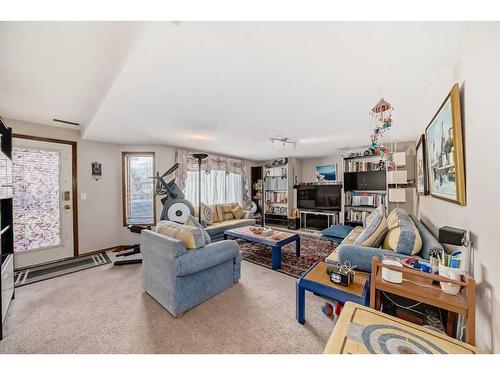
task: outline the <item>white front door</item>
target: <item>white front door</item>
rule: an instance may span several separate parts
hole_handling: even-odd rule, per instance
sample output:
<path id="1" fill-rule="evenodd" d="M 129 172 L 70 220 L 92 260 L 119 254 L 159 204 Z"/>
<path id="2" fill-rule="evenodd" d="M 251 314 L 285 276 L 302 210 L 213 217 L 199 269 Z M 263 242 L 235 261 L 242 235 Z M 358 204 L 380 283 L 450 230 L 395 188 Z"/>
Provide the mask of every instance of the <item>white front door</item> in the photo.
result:
<path id="1" fill-rule="evenodd" d="M 67 144 L 17 138 L 13 138 L 12 166 L 13 182 L 13 219 L 15 268 L 19 268 L 49 262 L 74 256 L 73 243 L 72 146 Z"/>

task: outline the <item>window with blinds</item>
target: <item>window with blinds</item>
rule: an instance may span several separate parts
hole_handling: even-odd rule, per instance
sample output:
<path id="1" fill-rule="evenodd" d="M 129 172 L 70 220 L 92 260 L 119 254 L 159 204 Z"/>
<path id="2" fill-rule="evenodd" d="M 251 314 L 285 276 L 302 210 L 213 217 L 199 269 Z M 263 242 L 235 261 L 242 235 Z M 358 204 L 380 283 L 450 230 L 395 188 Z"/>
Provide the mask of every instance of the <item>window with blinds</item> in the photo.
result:
<path id="1" fill-rule="evenodd" d="M 61 217 L 60 194 L 60 153 L 55 151 L 28 148 L 13 148 L 12 159 L 13 193 L 13 215 L 14 253 L 21 253 L 61 245 Z"/>
<path id="2" fill-rule="evenodd" d="M 131 224 L 142 225 L 155 225 L 154 180 L 154 153 L 142 152 L 122 152 L 122 159 L 123 203 L 123 225 L 126 226 Z"/>

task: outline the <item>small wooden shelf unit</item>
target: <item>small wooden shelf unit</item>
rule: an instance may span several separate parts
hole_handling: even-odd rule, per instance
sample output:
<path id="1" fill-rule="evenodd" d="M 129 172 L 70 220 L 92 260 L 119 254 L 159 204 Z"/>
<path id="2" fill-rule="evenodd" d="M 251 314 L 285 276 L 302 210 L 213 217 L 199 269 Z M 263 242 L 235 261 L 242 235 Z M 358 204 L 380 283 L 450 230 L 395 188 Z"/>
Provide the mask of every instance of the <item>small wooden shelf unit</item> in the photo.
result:
<path id="1" fill-rule="evenodd" d="M 468 344 L 475 345 L 475 302 L 476 296 L 474 279 L 470 276 L 464 275 L 461 280 L 457 281 L 440 276 L 422 272 L 406 267 L 401 268 L 387 265 L 383 265 L 377 257 L 372 257 L 372 275 L 370 291 L 370 307 L 380 311 L 381 300 L 380 296 L 381 292 L 386 292 L 437 307 L 448 311 L 447 335 L 453 336 L 453 323 L 457 314 L 465 316 L 465 339 Z M 386 281 L 382 278 L 382 267 L 403 273 L 403 283 L 393 283 Z M 443 292 L 441 288 L 432 284 L 433 281 L 440 281 L 459 285 L 463 288 L 458 295 L 453 295 Z"/>

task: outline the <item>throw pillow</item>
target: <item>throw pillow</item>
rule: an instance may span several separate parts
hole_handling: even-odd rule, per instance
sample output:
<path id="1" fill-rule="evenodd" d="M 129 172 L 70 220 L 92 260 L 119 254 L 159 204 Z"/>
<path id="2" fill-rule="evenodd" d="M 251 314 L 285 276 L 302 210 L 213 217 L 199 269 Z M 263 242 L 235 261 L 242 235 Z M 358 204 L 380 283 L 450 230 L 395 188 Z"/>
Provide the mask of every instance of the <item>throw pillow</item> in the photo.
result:
<path id="1" fill-rule="evenodd" d="M 339 225 L 333 225 L 321 231 L 322 236 L 328 237 L 343 238 L 347 237 L 347 236 L 354 228 L 349 226 Z"/>
<path id="2" fill-rule="evenodd" d="M 238 203 L 237 206 L 231 211 L 234 217 L 234 218 L 239 219 L 243 218 L 245 216 L 246 212 Z"/>
<path id="3" fill-rule="evenodd" d="M 189 215 L 185 223 L 185 225 L 187 225 L 195 227 L 200 229 L 205 241 L 205 244 L 210 244 L 211 240 L 210 236 L 203 226 L 203 225 L 199 223 L 198 219 L 191 215 Z"/>
<path id="4" fill-rule="evenodd" d="M 393 228 L 398 226 L 399 216 L 399 215 L 403 215 L 407 213 L 406 212 L 400 208 L 396 207 L 391 211 L 387 217 L 387 223 L 389 230 Z"/>
<path id="5" fill-rule="evenodd" d="M 205 240 L 201 231 L 199 228 L 187 225 L 184 225 L 177 223 L 169 221 L 160 221 L 156 227 L 156 232 L 169 237 L 177 239 L 183 242 L 187 250 L 188 249 L 197 249 L 203 247 L 205 244 Z"/>
<path id="6" fill-rule="evenodd" d="M 384 210 L 383 206 L 380 206 L 370 214 L 366 219 L 365 223 L 365 227 L 363 231 L 355 241 L 354 244 L 355 245 L 370 247 L 379 247 L 382 243 L 387 232 L 387 221 L 384 214 Z"/>
<path id="7" fill-rule="evenodd" d="M 218 205 L 212 205 L 214 206 L 209 206 L 212 208 L 213 212 L 213 219 L 212 223 L 216 223 L 220 222 L 220 220 L 218 216 L 218 208 L 217 210 Z"/>
<path id="8" fill-rule="evenodd" d="M 363 231 L 363 227 L 359 226 L 357 226 L 348 234 L 345 239 L 341 241 L 341 244 L 349 245 L 353 245 L 357 239 Z"/>
<path id="9" fill-rule="evenodd" d="M 212 224 L 214 221 L 214 208 L 211 206 L 201 203 L 201 214 L 202 222 L 204 222 L 208 224 Z M 198 214 L 198 208 L 199 210 L 198 206 L 195 210 L 195 215 L 197 218 Z"/>
<path id="10" fill-rule="evenodd" d="M 230 220 L 234 218 L 232 211 L 232 204 L 218 204 L 217 207 L 218 217 L 219 221 L 225 221 Z"/>
<path id="11" fill-rule="evenodd" d="M 397 220 L 389 230 L 385 238 L 383 246 L 385 249 L 389 249 L 405 255 L 415 255 L 419 253 L 422 247 L 422 240 L 418 230 L 409 216 L 402 209 L 397 215 Z"/>

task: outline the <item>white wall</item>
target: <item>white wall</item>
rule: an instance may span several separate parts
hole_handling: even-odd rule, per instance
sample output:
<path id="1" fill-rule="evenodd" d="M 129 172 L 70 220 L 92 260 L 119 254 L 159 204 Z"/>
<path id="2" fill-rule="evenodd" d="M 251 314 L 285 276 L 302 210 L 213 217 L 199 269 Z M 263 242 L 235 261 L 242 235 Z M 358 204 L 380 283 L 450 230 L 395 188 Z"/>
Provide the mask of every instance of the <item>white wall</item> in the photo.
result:
<path id="1" fill-rule="evenodd" d="M 7 126 L 12 127 L 14 134 L 20 134 L 73 141 L 77 141 L 77 154 L 78 206 L 79 252 L 81 254 L 119 245 L 139 242 L 139 237 L 131 233 L 123 227 L 122 220 L 121 162 L 121 151 L 155 151 L 156 170 L 164 171 L 175 162 L 175 149 L 171 147 L 144 145 L 124 145 L 87 141 L 80 138 L 80 132 L 76 130 L 41 125 L 6 119 Z M 97 181 L 91 178 L 91 164 L 94 160 L 102 163 L 103 173 L 102 178 Z M 157 217 L 161 212 L 161 202 L 157 199 Z M 85 201 L 80 198 L 81 192 L 86 194 Z"/>
<path id="2" fill-rule="evenodd" d="M 335 154 L 330 156 L 318 158 L 306 159 L 302 159 L 302 180 L 299 182 L 317 182 L 316 173 L 316 165 L 321 164 L 337 164 L 337 180 L 342 182 L 342 156 L 339 154 Z"/>
<path id="3" fill-rule="evenodd" d="M 477 285 L 477 317 L 476 344 L 483 349 L 500 353 L 500 202 L 499 196 L 500 178 L 500 154 L 499 150 L 500 128 L 499 106 L 500 102 L 500 30 L 497 24 L 477 24 L 471 27 L 452 66 L 448 77 L 443 77 L 443 83 L 436 82 L 436 86 L 439 90 L 436 102 L 432 108 L 420 108 L 428 114 L 430 121 L 454 83 L 459 82 L 461 89 L 462 121 L 464 130 L 467 206 L 464 207 L 428 196 L 419 198 L 418 208 L 421 219 L 436 231 L 440 227 L 446 225 L 470 230 L 475 245 L 474 254 L 474 275 Z"/>

